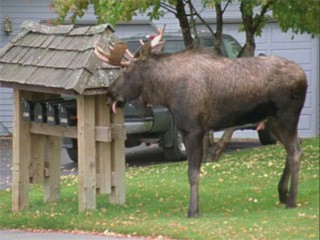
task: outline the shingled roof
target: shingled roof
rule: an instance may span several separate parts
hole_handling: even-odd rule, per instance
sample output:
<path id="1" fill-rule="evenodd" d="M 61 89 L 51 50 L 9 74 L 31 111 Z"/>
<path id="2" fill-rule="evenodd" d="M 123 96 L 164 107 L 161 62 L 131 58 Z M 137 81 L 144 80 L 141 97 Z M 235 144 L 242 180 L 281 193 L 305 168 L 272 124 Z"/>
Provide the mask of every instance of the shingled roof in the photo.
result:
<path id="1" fill-rule="evenodd" d="M 25 88 L 29 89 L 35 88 L 54 89 L 58 91 L 76 94 L 83 94 L 88 90 L 99 89 L 108 87 L 113 80 L 119 76 L 120 70 L 104 63 L 95 56 L 93 52 L 93 47 L 96 42 L 106 50 L 110 42 L 118 42 L 119 40 L 114 33 L 112 28 L 107 24 L 77 28 L 72 25 L 49 26 L 27 21 L 22 24 L 22 31 L 17 35 L 11 39 L 11 41 L 0 50 L 0 82 L 3 86 Z"/>

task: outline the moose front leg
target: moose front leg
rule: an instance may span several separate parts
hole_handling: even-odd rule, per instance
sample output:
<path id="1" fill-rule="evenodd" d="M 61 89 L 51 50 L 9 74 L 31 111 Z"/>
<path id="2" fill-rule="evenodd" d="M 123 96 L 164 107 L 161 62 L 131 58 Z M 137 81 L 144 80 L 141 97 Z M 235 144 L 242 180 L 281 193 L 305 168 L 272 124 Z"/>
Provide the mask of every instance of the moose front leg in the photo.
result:
<path id="1" fill-rule="evenodd" d="M 186 146 L 188 159 L 188 171 L 190 190 L 190 200 L 189 204 L 188 217 L 199 217 L 199 209 L 198 190 L 200 170 L 203 152 L 203 141 L 204 133 L 198 131 L 196 132 L 189 132 L 188 134 L 184 134 L 184 141 Z"/>

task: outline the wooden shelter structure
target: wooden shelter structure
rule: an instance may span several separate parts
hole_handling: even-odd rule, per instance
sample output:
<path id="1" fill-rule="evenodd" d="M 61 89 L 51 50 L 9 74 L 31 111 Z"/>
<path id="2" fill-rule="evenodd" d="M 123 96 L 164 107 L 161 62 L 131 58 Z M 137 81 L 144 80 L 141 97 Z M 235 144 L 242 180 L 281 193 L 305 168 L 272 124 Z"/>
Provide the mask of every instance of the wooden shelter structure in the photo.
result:
<path id="1" fill-rule="evenodd" d="M 0 86 L 12 87 L 14 100 L 13 162 L 13 191 L 12 206 L 14 211 L 18 211 L 29 206 L 28 192 L 30 183 L 43 183 L 44 189 L 44 202 L 56 202 L 60 196 L 60 173 L 61 137 L 78 138 L 78 179 L 79 211 L 96 208 L 96 193 L 109 194 L 110 203 L 121 204 L 125 203 L 125 162 L 124 149 L 125 131 L 123 121 L 123 112 L 119 109 L 115 115 L 106 104 L 105 93 L 110 83 L 119 76 L 121 70 L 106 64 L 96 58 L 93 52 L 95 43 L 106 49 L 110 43 L 119 41 L 109 24 L 76 28 L 72 25 L 50 26 L 32 22 L 24 22 L 20 33 L 11 39 L 9 43 L 0 50 Z M 37 102 L 61 97 L 61 95 L 73 95 L 77 101 L 77 126 L 68 127 L 54 126 L 44 123 L 23 121 L 21 101 L 25 100 Z"/>

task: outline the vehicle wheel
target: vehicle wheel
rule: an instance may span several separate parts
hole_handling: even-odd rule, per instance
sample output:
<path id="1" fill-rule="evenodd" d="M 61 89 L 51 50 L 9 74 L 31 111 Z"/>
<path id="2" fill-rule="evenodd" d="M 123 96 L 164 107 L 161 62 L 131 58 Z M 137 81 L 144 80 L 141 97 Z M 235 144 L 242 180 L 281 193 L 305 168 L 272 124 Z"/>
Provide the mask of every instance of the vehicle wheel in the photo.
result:
<path id="1" fill-rule="evenodd" d="M 72 142 L 73 143 L 72 146 L 73 144 L 72 148 L 66 148 L 67 153 L 69 157 L 72 161 L 77 163 L 78 161 L 78 148 L 77 139 L 73 139 Z"/>
<path id="2" fill-rule="evenodd" d="M 163 147 L 164 154 L 166 159 L 170 161 L 177 161 L 186 160 L 187 155 L 185 146 L 183 142 L 181 134 L 175 129 L 174 128 L 173 141 L 173 145 L 170 147 Z"/>
<path id="3" fill-rule="evenodd" d="M 258 133 L 259 139 L 261 144 L 264 145 L 271 145 L 276 143 L 277 141 L 276 137 L 267 129 L 261 129 L 263 130 L 259 130 Z"/>

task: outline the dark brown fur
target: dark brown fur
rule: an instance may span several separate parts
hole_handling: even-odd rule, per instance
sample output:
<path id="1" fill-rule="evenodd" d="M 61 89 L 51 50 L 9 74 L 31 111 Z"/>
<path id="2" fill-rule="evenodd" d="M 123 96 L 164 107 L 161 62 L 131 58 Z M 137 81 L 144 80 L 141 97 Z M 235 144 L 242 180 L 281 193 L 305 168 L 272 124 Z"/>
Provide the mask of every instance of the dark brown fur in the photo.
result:
<path id="1" fill-rule="evenodd" d="M 186 146 L 189 164 L 188 170 L 190 187 L 190 202 L 188 216 L 195 217 L 199 215 L 198 198 L 198 185 L 202 154 L 203 136 L 207 130 L 218 130 L 250 123 L 257 123 L 267 119 L 267 125 L 284 145 L 287 152 L 287 158 L 285 168 L 278 187 L 280 201 L 290 208 L 296 206 L 296 199 L 301 152 L 297 134 L 299 116 L 303 106 L 306 94 L 307 82 L 304 71 L 295 63 L 279 57 L 261 57 L 233 59 L 215 57 L 210 52 L 203 50 L 190 50 L 172 54 L 149 54 L 144 56 L 144 60 L 136 61 L 124 71 L 124 73 L 118 80 L 114 82 L 108 90 L 107 96 L 112 101 L 118 100 L 123 102 L 138 99 L 141 105 L 147 104 L 162 105 L 168 107 L 174 117 L 177 128 L 182 134 Z M 291 179 L 290 191 L 288 191 L 288 183 L 290 177 Z"/>

